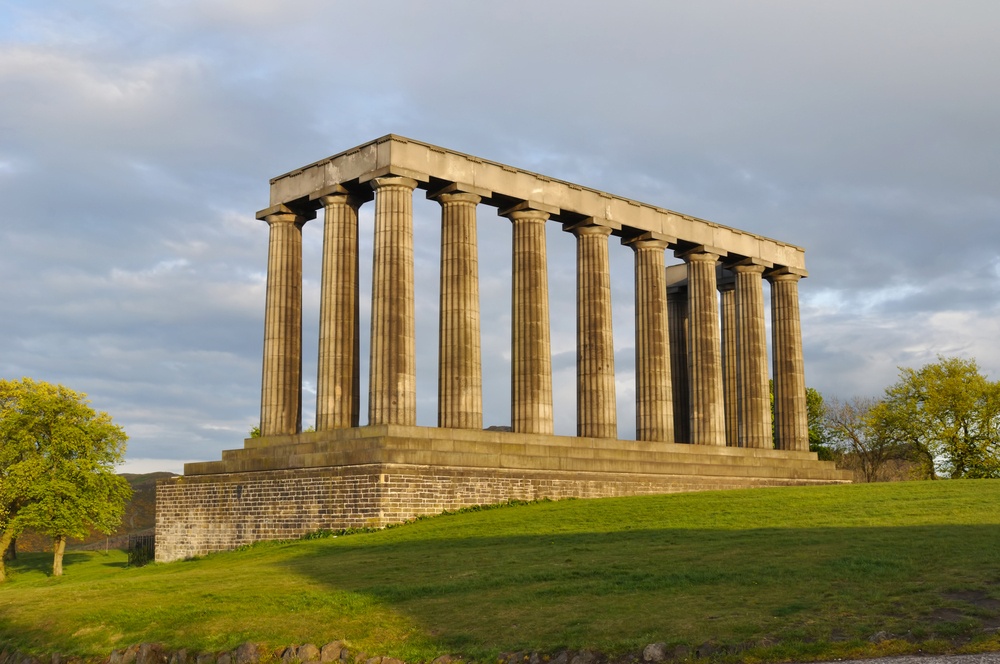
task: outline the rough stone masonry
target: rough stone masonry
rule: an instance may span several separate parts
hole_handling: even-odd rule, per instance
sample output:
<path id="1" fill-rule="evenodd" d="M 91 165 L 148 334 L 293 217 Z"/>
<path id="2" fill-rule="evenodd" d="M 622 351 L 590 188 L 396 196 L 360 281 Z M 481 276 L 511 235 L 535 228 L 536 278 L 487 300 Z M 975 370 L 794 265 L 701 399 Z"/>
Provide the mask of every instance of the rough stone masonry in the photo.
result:
<path id="1" fill-rule="evenodd" d="M 448 509 L 515 499 L 614 496 L 739 487 L 846 482 L 849 476 L 809 452 L 797 281 L 807 276 L 802 248 L 668 210 L 395 135 L 389 135 L 272 179 L 270 206 L 257 214 L 269 227 L 260 438 L 246 440 L 242 449 L 224 451 L 220 461 L 186 464 L 184 476 L 162 481 L 157 490 L 157 561 L 169 561 L 265 539 L 296 537 L 316 529 L 385 525 Z M 510 222 L 512 235 L 511 432 L 483 431 L 477 229 L 477 212 L 488 206 Z M 418 189 L 441 205 L 438 427 L 416 427 L 416 367 L 412 198 Z M 575 238 L 577 286 L 577 437 L 553 436 L 552 383 L 545 224 L 555 222 Z M 612 236 L 634 252 L 636 440 L 618 440 L 609 258 Z M 322 210 L 324 223 L 315 432 L 302 432 L 302 227 Z M 360 426 L 358 208 L 374 198 L 375 214 L 367 425 Z M 763 281 L 771 287 L 772 356 L 768 362 Z M 774 437 L 768 388 L 769 376 L 774 381 Z M 680 263 L 665 265 L 668 249 Z"/>

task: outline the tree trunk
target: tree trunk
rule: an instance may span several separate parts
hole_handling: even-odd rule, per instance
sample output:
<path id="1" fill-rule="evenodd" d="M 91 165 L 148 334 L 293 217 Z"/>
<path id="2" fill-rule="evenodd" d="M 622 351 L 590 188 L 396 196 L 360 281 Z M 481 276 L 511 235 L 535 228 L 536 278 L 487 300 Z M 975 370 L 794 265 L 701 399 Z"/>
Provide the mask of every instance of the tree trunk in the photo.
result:
<path id="1" fill-rule="evenodd" d="M 5 554 L 0 557 L 0 584 L 6 580 L 6 571 L 5 566 L 7 558 L 6 553 L 10 547 L 13 540 L 13 528 L 8 528 L 1 532 L 0 533 L 0 550 Z"/>
<path id="2" fill-rule="evenodd" d="M 54 538 L 54 551 L 53 572 L 53 576 L 62 576 L 63 572 L 63 555 L 65 551 L 66 541 L 66 535 L 59 535 Z"/>
<path id="3" fill-rule="evenodd" d="M 3 551 L 3 560 L 6 561 L 17 560 L 16 548 L 16 544 L 17 540 L 16 537 L 12 537 L 8 546 Z"/>

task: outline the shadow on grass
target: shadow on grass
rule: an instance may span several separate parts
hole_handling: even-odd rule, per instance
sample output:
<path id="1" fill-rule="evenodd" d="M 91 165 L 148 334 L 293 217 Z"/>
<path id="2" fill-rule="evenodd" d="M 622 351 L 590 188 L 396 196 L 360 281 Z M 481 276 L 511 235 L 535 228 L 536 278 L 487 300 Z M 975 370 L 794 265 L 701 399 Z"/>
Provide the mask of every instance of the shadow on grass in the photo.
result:
<path id="1" fill-rule="evenodd" d="M 741 530 L 668 529 L 615 532 L 397 541 L 391 531 L 373 536 L 327 540 L 279 563 L 327 588 L 363 594 L 415 621 L 445 649 L 479 656 L 504 651 L 596 648 L 623 653 L 657 640 L 694 646 L 708 642 L 743 647 L 757 643 L 864 641 L 881 632 L 907 640 L 966 639 L 982 633 L 983 627 L 1000 617 L 1000 611 L 962 600 L 955 592 L 996 588 L 1000 580 L 1000 526 L 985 525 L 870 528 L 796 528 Z"/>

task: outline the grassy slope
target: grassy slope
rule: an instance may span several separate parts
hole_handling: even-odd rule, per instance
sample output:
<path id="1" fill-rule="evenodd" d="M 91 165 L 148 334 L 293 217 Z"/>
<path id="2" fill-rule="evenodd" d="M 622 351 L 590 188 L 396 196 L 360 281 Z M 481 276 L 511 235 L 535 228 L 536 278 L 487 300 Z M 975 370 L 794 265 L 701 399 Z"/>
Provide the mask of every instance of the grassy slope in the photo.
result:
<path id="1" fill-rule="evenodd" d="M 707 642 L 750 648 L 741 655 L 767 659 L 829 657 L 955 648 L 971 639 L 972 647 L 1000 649 L 1000 639 L 982 629 L 1000 626 L 1000 481 L 981 480 L 765 489 L 537 504 L 436 518 L 376 533 L 289 543 L 272 543 L 192 561 L 125 570 L 123 554 L 71 553 L 64 578 L 48 578 L 43 554 L 27 555 L 13 567 L 13 580 L 0 588 L 0 640 L 27 650 L 100 655 L 115 647 L 145 641 L 204 650 L 222 650 L 247 639 L 278 645 L 346 639 L 355 649 L 420 661 L 448 651 L 485 659 L 500 651 L 587 648 L 618 654 L 657 641 L 695 646 Z M 873 646 L 867 639 L 880 630 L 906 638 Z"/>

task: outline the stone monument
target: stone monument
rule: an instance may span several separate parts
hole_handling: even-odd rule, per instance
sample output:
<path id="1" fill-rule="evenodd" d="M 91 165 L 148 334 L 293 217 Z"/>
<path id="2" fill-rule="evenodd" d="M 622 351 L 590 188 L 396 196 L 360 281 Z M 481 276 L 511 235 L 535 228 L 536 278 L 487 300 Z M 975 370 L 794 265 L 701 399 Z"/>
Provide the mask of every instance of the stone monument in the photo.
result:
<path id="1" fill-rule="evenodd" d="M 160 482 L 157 491 L 157 561 L 170 561 L 266 539 L 293 538 L 314 530 L 385 525 L 464 506 L 520 499 L 615 496 L 726 488 L 848 482 L 849 475 L 809 451 L 797 281 L 807 275 L 801 248 L 679 213 L 395 135 L 389 135 L 272 179 L 269 206 L 257 214 L 269 227 L 260 435 L 215 461 L 185 464 L 185 475 Z M 511 432 L 483 430 L 476 211 L 491 206 L 512 224 Z M 417 188 L 441 205 L 441 244 L 438 427 L 416 427 L 416 369 L 412 200 Z M 559 223 L 576 238 L 577 308 L 577 436 L 554 436 L 545 223 Z M 618 440 L 609 260 L 611 235 L 634 252 L 636 440 Z M 302 227 L 322 210 L 324 226 L 315 432 L 302 432 Z M 367 424 L 360 427 L 358 208 L 374 198 L 375 213 Z M 775 423 L 772 435 L 763 281 L 770 282 Z M 667 249 L 682 263 L 665 266 Z"/>

